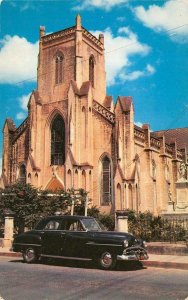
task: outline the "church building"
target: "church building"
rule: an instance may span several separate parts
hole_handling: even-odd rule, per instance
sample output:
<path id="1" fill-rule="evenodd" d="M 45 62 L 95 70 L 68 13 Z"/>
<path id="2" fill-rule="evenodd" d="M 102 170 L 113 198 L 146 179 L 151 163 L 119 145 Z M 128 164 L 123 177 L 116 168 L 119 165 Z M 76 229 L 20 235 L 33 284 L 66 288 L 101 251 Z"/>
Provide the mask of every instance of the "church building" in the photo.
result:
<path id="1" fill-rule="evenodd" d="M 54 191 L 58 189 L 82 188 L 89 192 L 89 197 L 100 210 L 107 213 L 112 213 L 119 210 L 132 209 L 138 212 L 148 210 L 158 215 L 167 210 L 169 201 L 171 201 L 175 207 L 177 203 L 177 181 L 183 178 L 187 182 L 187 174 L 188 156 L 187 152 L 188 142 L 188 128 L 177 129 L 165 131 L 151 132 L 148 124 L 139 127 L 134 124 L 134 109 L 132 96 L 119 96 L 115 103 L 111 96 L 106 95 L 106 82 L 104 48 L 104 37 L 101 33 L 98 38 L 94 36 L 82 26 L 80 17 L 78 14 L 75 26 L 53 33 L 46 35 L 44 27 L 40 27 L 40 37 L 37 76 L 37 88 L 31 94 L 28 104 L 28 116 L 17 129 L 12 119 L 6 119 L 3 130 L 4 135 L 3 146 L 2 173 L 1 183 L 5 186 L 19 181 L 32 184 L 33 186 Z M 184 166 L 185 172 L 180 171 Z"/>

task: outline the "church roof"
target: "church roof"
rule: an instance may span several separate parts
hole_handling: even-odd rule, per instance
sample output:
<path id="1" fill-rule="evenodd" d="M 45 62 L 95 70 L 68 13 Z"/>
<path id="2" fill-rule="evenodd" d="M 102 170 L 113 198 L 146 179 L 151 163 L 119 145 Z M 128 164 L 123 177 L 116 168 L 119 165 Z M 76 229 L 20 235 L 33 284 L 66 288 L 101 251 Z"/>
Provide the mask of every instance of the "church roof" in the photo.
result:
<path id="1" fill-rule="evenodd" d="M 169 144 L 172 143 L 176 140 L 178 149 L 182 149 L 186 147 L 188 148 L 188 127 L 184 128 L 179 128 L 166 130 L 156 131 L 151 133 L 154 135 L 154 136 L 159 138 L 163 136 L 164 134 L 166 142 L 167 143 Z"/>

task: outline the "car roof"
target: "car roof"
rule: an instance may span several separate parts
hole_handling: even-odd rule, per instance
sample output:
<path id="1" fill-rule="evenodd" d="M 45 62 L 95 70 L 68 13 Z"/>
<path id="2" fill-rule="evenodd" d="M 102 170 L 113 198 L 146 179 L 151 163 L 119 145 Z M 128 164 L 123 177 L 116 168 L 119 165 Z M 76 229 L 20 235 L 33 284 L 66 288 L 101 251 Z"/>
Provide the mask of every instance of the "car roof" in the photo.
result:
<path id="1" fill-rule="evenodd" d="M 55 220 L 59 219 L 57 220 L 63 219 L 67 219 L 71 220 L 72 219 L 76 220 L 80 220 L 84 218 L 84 219 L 88 218 L 86 219 L 93 219 L 93 217 L 88 216 L 84 216 L 72 215 L 74 216 L 70 215 L 61 215 L 57 216 L 55 215 L 51 215 L 53 216 L 49 216 L 43 219 L 50 219 L 48 220 L 52 219 Z"/>

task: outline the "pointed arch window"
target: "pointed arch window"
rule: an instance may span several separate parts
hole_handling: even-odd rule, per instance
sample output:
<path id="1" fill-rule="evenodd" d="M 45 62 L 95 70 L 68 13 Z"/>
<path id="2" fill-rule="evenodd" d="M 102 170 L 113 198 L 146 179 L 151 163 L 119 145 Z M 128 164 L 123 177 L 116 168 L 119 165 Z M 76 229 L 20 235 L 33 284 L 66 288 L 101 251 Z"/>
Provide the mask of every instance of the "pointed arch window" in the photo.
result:
<path id="1" fill-rule="evenodd" d="M 65 126 L 63 118 L 59 115 L 57 115 L 54 119 L 52 123 L 51 130 L 51 165 L 63 165 L 65 161 Z"/>
<path id="2" fill-rule="evenodd" d="M 24 164 L 22 164 L 21 166 L 20 164 L 19 173 L 19 182 L 24 183 L 26 183 L 26 168 Z"/>
<path id="3" fill-rule="evenodd" d="M 94 61 L 94 57 L 92 56 L 90 56 L 89 61 L 89 81 L 91 82 L 92 86 L 93 88 L 94 86 L 94 66 L 95 62 Z"/>
<path id="4" fill-rule="evenodd" d="M 110 159 L 106 156 L 105 156 L 102 161 L 102 174 L 101 178 L 102 180 L 101 189 L 102 187 L 101 196 L 101 205 L 109 205 L 109 204 L 112 200 L 112 185 L 111 181 L 112 177 L 111 164 Z"/>
<path id="5" fill-rule="evenodd" d="M 58 84 L 62 83 L 63 79 L 63 63 L 64 59 L 63 54 L 59 53 L 60 54 L 57 54 L 55 61 L 55 83 Z"/>

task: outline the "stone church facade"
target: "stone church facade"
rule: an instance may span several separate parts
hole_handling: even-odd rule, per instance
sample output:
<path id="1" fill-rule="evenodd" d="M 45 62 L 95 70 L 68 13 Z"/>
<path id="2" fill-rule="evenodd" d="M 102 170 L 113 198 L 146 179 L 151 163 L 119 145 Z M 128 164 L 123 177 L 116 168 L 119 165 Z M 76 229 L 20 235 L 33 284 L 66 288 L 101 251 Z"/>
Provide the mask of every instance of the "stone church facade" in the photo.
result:
<path id="1" fill-rule="evenodd" d="M 169 199 L 176 204 L 177 198 L 176 183 L 181 176 L 179 170 L 183 163 L 186 168 L 187 177 L 187 164 L 188 128 L 179 129 L 179 134 L 172 137 L 164 131 L 158 132 L 150 132 L 149 125 L 145 124 L 141 127 L 134 125 L 134 110 L 132 97 L 119 96 L 115 104 L 111 96 L 106 96 L 106 86 L 104 52 L 104 37 L 101 33 L 98 39 L 81 26 L 81 17 L 77 16 L 75 26 L 45 36 L 45 27 L 40 27 L 40 36 L 37 77 L 37 89 L 32 92 L 28 105 L 28 116 L 17 129 L 11 119 L 6 119 L 3 130 L 4 135 L 3 150 L 3 165 L 1 182 L 5 186 L 20 181 L 30 183 L 34 186 L 53 190 L 75 188 L 83 188 L 88 192 L 93 204 L 108 213 L 129 208 L 138 211 L 144 211 L 149 210 L 157 214 L 167 210 Z M 181 143 L 178 139 L 181 135 Z"/>

